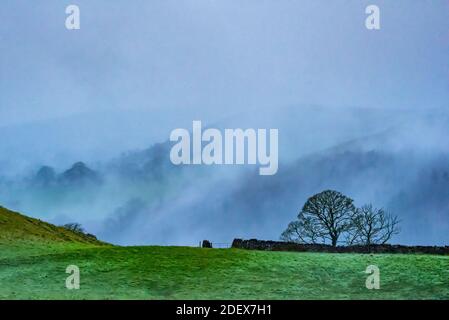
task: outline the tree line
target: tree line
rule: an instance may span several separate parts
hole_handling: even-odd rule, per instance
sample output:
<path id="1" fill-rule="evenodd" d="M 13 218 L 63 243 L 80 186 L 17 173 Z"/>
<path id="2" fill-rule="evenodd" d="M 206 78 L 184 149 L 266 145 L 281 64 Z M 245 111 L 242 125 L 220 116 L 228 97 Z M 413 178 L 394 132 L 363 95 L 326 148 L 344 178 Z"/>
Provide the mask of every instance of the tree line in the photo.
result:
<path id="1" fill-rule="evenodd" d="M 337 191 L 331 190 L 325 190 L 309 198 L 298 215 L 298 219 L 291 222 L 281 236 L 281 240 L 291 242 L 307 244 L 330 244 L 335 247 L 339 244 L 354 245 L 362 245 L 369 246 L 375 244 L 386 244 L 392 237 L 400 232 L 398 218 L 385 210 L 373 207 L 371 203 L 358 208 L 353 204 L 354 200 Z"/>

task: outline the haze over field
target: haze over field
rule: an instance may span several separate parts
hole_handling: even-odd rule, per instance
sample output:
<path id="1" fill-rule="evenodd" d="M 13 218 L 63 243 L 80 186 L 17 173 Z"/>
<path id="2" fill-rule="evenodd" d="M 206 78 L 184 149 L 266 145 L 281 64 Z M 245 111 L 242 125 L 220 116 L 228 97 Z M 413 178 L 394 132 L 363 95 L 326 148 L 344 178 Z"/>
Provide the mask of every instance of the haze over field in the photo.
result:
<path id="1" fill-rule="evenodd" d="M 104 240 L 120 244 L 172 244 L 195 245 L 202 239 L 230 243 L 234 237 L 277 239 L 289 222 L 295 218 L 307 197 L 324 189 L 336 189 L 355 199 L 357 206 L 371 201 L 375 206 L 388 208 L 401 219 L 402 232 L 391 242 L 409 244 L 448 244 L 449 224 L 449 62 L 449 4 L 443 0 L 432 3 L 403 1 L 380 1 L 382 28 L 378 31 L 369 31 L 364 26 L 366 0 L 355 3 L 318 1 L 194 1 L 134 2 L 78 1 L 81 11 L 81 30 L 69 31 L 64 28 L 65 5 L 43 0 L 39 5 L 24 1 L 6 1 L 2 2 L 0 15 L 0 205 L 59 224 L 76 221 Z M 258 176 L 257 166 L 173 166 L 169 159 L 169 134 L 175 128 L 191 128 L 192 120 L 201 120 L 205 126 L 220 128 L 279 128 L 279 172 L 273 176 Z"/>

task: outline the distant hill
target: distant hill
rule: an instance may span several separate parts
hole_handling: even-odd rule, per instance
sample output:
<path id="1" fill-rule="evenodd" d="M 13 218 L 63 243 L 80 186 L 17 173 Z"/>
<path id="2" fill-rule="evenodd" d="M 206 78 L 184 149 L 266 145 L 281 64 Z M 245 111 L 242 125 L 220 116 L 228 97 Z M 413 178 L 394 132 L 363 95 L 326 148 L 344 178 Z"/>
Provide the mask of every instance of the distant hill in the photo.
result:
<path id="1" fill-rule="evenodd" d="M 16 212 L 11 211 L 0 206 L 0 245 L 21 242 L 61 242 L 98 245 L 103 245 L 104 243 L 90 236 L 80 233 L 78 233 L 44 222 L 40 220 L 28 217 Z"/>
<path id="2" fill-rule="evenodd" d="M 93 183 L 97 183 L 101 181 L 101 179 L 97 173 L 91 169 L 87 167 L 86 163 L 81 162 L 77 162 L 69 169 L 65 171 L 61 174 L 59 178 L 61 182 L 66 184 L 81 183 L 87 183 L 91 182 Z"/>
<path id="3" fill-rule="evenodd" d="M 39 186 L 47 186 L 53 184 L 56 180 L 56 175 L 55 171 L 52 167 L 46 166 L 42 166 L 38 171 L 35 176 L 32 180 L 33 184 L 35 184 Z"/>
<path id="4" fill-rule="evenodd" d="M 86 185 L 91 184 L 97 185 L 102 182 L 102 178 L 99 173 L 89 168 L 85 163 L 81 162 L 75 162 L 70 168 L 59 174 L 57 174 L 54 168 L 47 166 L 42 166 L 30 180 L 32 186 L 40 187 L 48 187 L 55 186 L 59 187 L 64 186 L 82 186 Z"/>

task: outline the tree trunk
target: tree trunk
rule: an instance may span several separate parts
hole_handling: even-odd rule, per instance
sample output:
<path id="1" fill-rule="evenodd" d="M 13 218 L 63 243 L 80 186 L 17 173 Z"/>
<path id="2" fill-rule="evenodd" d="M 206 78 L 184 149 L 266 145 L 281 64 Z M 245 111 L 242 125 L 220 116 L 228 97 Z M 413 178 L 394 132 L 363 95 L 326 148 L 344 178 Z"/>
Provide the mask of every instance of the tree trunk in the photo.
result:
<path id="1" fill-rule="evenodd" d="M 337 243 L 337 239 L 338 238 L 334 237 L 332 239 L 332 246 L 335 247 L 336 247 Z"/>

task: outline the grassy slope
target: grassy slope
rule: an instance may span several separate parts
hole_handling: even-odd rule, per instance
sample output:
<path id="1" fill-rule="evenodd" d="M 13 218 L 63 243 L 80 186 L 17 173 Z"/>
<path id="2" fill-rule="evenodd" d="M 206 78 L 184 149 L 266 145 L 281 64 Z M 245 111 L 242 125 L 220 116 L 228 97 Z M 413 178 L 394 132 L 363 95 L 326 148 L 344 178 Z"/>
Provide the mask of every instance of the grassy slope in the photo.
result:
<path id="1" fill-rule="evenodd" d="M 279 299 L 377 299 L 449 299 L 449 257 L 424 255 L 376 255 L 266 252 L 229 249 L 207 249 L 180 247 L 117 247 L 88 242 L 56 229 L 58 235 L 53 234 L 54 229 L 46 224 L 30 237 L 23 233 L 25 228 L 14 231 L 5 231 L 5 224 L 0 223 L 0 298 L 20 299 L 168 299 L 262 299 L 266 298 Z M 366 290 L 365 285 L 366 274 L 362 271 L 371 263 L 379 266 L 381 273 L 381 290 Z M 81 290 L 67 290 L 65 286 L 65 268 L 71 264 L 79 265 L 81 272 Z M 21 234 L 20 243 L 14 242 L 15 232 Z M 4 210 L 0 214 L 0 219 L 5 217 Z M 7 248 L 13 248 L 14 254 Z M 32 225 L 38 222 L 31 220 Z M 47 231 L 52 231 L 47 237 Z"/>
<path id="2" fill-rule="evenodd" d="M 39 254 L 44 250 L 48 252 L 54 249 L 72 249 L 101 246 L 106 244 L 89 237 L 82 234 L 73 232 L 61 227 L 50 224 L 37 219 L 31 218 L 9 210 L 0 206 L 0 258 L 5 257 L 10 257 L 18 255 L 22 255 L 24 250 L 28 255 L 34 253 Z"/>

